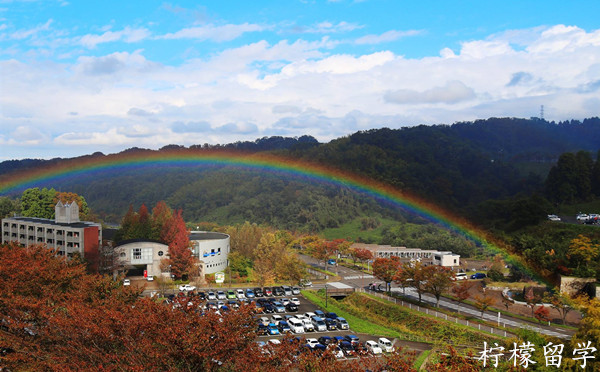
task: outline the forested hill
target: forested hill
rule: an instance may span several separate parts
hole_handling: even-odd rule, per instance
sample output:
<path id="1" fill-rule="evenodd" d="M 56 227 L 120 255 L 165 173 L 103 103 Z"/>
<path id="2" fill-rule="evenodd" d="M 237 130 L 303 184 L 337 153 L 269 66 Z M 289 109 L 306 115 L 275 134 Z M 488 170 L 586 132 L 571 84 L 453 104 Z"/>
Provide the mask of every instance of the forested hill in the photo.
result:
<path id="1" fill-rule="evenodd" d="M 303 136 L 299 138 L 267 137 L 252 141 L 221 145 L 197 145 L 190 148 L 238 150 L 249 152 L 274 152 L 280 155 L 324 164 L 358 173 L 419 194 L 429 200 L 462 213 L 484 201 L 540 192 L 548 170 L 564 152 L 589 151 L 595 159 L 600 146 L 600 118 L 556 123 L 535 119 L 491 118 L 491 119 L 445 125 L 408 127 L 395 130 L 385 128 L 359 132 L 327 143 L 318 143 L 313 137 Z M 138 170 L 123 174 L 105 174 L 101 177 L 88 177 L 68 180 L 59 185 L 43 185 L 76 192 L 84 196 L 95 213 L 110 221 L 118 221 L 132 203 L 136 208 L 144 202 L 149 207 L 164 199 L 172 208 L 183 208 L 186 220 L 205 220 L 226 223 L 249 221 L 269 223 L 284 228 L 307 228 L 314 230 L 337 226 L 355 218 L 372 214 L 397 216 L 395 212 L 386 212 L 383 207 L 345 191 L 319 185 L 308 185 L 297 180 L 224 168 L 200 169 L 173 168 Z M 63 160 L 55 159 L 50 161 L 28 160 L 0 162 L 0 172 L 5 178 L 13 170 Z M 158 151 L 186 149 L 177 145 L 169 145 Z M 134 148 L 125 151 L 150 151 Z M 87 156 L 105 156 L 99 152 Z"/>

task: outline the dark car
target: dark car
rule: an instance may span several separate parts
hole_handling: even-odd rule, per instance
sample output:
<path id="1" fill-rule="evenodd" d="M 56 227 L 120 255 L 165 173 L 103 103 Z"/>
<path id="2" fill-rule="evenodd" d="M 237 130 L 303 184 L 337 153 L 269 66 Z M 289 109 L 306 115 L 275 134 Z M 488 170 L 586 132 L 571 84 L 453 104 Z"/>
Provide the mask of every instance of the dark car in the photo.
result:
<path id="1" fill-rule="evenodd" d="M 327 318 L 325 319 L 324 319 L 328 330 L 330 331 L 338 329 L 337 328 L 337 324 L 336 320 L 328 318 Z"/>
<path id="2" fill-rule="evenodd" d="M 321 336 L 323 337 L 319 337 L 318 340 L 320 344 L 327 345 L 334 343 L 334 341 L 332 337 L 328 336 Z"/>
<path id="3" fill-rule="evenodd" d="M 273 313 L 275 312 L 275 308 L 272 304 L 267 302 L 268 303 L 264 303 L 263 308 L 264 313 Z"/>
<path id="4" fill-rule="evenodd" d="M 351 334 L 344 336 L 345 341 L 346 341 L 350 342 L 353 346 L 357 346 L 358 345 L 360 340 L 358 336 Z"/>
<path id="5" fill-rule="evenodd" d="M 471 279 L 482 279 L 486 277 L 486 274 L 484 273 L 476 273 L 471 275 Z"/>
<path id="6" fill-rule="evenodd" d="M 356 354 L 355 348 L 353 346 L 350 342 L 346 341 L 342 341 L 339 345 L 345 356 L 350 357 L 355 356 Z"/>
<path id="7" fill-rule="evenodd" d="M 267 326 L 261 323 L 258 324 L 257 333 L 259 335 L 268 335 L 269 331 Z"/>
<path id="8" fill-rule="evenodd" d="M 284 290 L 280 287 L 273 287 L 273 295 L 276 296 L 283 296 L 284 294 Z"/>
<path id="9" fill-rule="evenodd" d="M 253 289 L 255 290 L 254 291 L 255 297 L 263 297 L 263 292 L 262 288 L 258 287 Z"/>
<path id="10" fill-rule="evenodd" d="M 203 301 L 206 300 L 206 293 L 204 292 L 198 292 L 197 295 L 198 298 Z"/>
<path id="11" fill-rule="evenodd" d="M 290 302 L 285 307 L 288 312 L 294 312 L 298 311 L 298 306 Z"/>
<path id="12" fill-rule="evenodd" d="M 280 333 L 287 333 L 291 332 L 291 328 L 289 326 L 287 322 L 282 320 L 283 321 L 279 321 L 278 326 Z"/>
<path id="13" fill-rule="evenodd" d="M 332 312 L 329 312 L 325 314 L 325 317 L 331 319 L 337 319 L 337 314 Z"/>

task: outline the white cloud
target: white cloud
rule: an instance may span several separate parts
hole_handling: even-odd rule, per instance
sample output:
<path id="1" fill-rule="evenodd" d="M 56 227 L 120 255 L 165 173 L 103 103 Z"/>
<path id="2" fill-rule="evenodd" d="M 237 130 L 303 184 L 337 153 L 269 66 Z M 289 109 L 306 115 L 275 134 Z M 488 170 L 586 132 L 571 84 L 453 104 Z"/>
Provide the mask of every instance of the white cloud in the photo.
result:
<path id="1" fill-rule="evenodd" d="M 16 31 L 10 34 L 10 38 L 14 40 L 20 40 L 32 37 L 43 31 L 48 31 L 53 21 L 52 19 L 49 19 L 46 23 L 42 24 L 30 29 Z"/>
<path id="2" fill-rule="evenodd" d="M 3 143 L 18 143 L 24 139 L 57 145 L 81 146 L 82 152 L 114 150 L 135 146 L 155 148 L 174 143 L 184 145 L 252 140 L 265 135 L 314 135 L 321 140 L 328 140 L 354 131 L 386 126 L 393 128 L 405 125 L 443 123 L 495 116 L 535 116 L 544 103 L 547 119 L 558 120 L 596 116 L 600 76 L 600 31 L 587 32 L 576 27 L 559 25 L 532 30 L 514 31 L 462 43 L 460 49 L 442 48 L 440 55 L 415 59 L 405 58 L 389 50 L 359 54 L 337 54 L 333 48 L 338 42 L 326 37 L 316 40 L 280 40 L 272 43 L 262 40 L 222 50 L 203 58 L 189 59 L 180 65 L 168 66 L 153 61 L 147 49 L 81 56 L 72 62 L 25 62 L 14 59 L 0 61 L 4 89 L 0 90 L 0 133 Z M 100 36 L 115 37 L 106 30 Z M 144 42 L 156 42 L 147 35 Z M 212 37 L 209 31 L 200 37 Z"/>
<path id="3" fill-rule="evenodd" d="M 121 41 L 132 43 L 138 42 L 147 38 L 150 36 L 150 31 L 145 28 L 138 28 L 134 29 L 126 26 L 123 30 L 117 31 L 107 31 L 100 35 L 88 34 L 79 38 L 78 43 L 83 46 L 90 49 L 95 48 L 98 44 L 110 42 Z"/>
<path id="4" fill-rule="evenodd" d="M 416 30 L 401 31 L 395 30 L 391 30 L 379 35 L 372 35 L 374 34 L 364 36 L 357 39 L 355 41 L 356 44 L 377 44 L 395 41 L 404 37 L 420 35 L 423 32 Z"/>
<path id="5" fill-rule="evenodd" d="M 472 99 L 475 97 L 475 93 L 472 88 L 467 87 L 465 84 L 459 81 L 449 81 L 443 86 L 436 87 L 423 91 L 418 91 L 405 89 L 388 92 L 383 96 L 386 102 L 401 104 L 439 103 L 443 103 L 450 104 Z"/>
<path id="6" fill-rule="evenodd" d="M 156 37 L 159 39 L 187 39 L 210 40 L 218 42 L 229 41 L 235 39 L 248 32 L 258 32 L 264 30 L 265 27 L 255 24 L 244 23 L 238 25 L 234 24 L 230 24 L 219 26 L 215 26 L 210 24 L 196 27 L 185 28 L 174 33 L 169 33 Z"/>

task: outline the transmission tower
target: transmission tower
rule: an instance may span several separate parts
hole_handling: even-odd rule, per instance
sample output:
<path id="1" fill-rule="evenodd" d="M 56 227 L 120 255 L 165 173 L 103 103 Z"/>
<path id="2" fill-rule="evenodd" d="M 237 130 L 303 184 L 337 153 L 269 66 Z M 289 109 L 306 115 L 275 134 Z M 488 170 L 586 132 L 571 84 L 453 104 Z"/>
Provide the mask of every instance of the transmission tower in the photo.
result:
<path id="1" fill-rule="evenodd" d="M 544 120 L 544 105 L 541 105 L 540 110 L 540 119 L 543 120 Z"/>

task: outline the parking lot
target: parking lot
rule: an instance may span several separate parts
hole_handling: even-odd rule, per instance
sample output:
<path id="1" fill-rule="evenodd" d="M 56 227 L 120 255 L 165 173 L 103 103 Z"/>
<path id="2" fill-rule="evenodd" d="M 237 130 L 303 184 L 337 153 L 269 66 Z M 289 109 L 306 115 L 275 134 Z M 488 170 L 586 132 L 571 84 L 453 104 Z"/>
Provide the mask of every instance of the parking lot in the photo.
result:
<path id="1" fill-rule="evenodd" d="M 380 337 L 371 335 L 357 335 L 353 332 L 351 323 L 348 329 L 341 329 L 342 325 L 331 321 L 327 325 L 327 330 L 318 331 L 313 327 L 308 326 L 300 332 L 285 331 L 277 324 L 279 320 L 290 322 L 286 318 L 306 318 L 304 322 L 311 323 L 311 316 L 320 315 L 324 321 L 328 317 L 333 317 L 334 313 L 327 313 L 327 309 L 321 309 L 304 298 L 300 292 L 300 288 L 286 288 L 287 292 L 273 290 L 258 296 L 253 289 L 245 288 L 233 288 L 199 289 L 188 287 L 181 287 L 187 289 L 171 295 L 171 298 L 187 296 L 197 306 L 219 310 L 221 306 L 238 307 L 242 302 L 256 307 L 255 319 L 258 333 L 257 342 L 262 345 L 276 343 L 288 335 L 299 338 L 311 348 L 324 347 L 318 340 L 330 342 L 336 347 L 343 343 L 352 345 L 353 351 L 344 350 L 343 357 L 341 349 L 337 348 L 340 358 L 349 358 L 355 353 L 367 353 L 365 341 L 378 341 Z M 265 303 L 276 304 L 291 302 L 291 299 L 298 299 L 297 311 L 288 307 L 274 306 L 267 313 Z M 245 296 L 250 294 L 250 298 Z M 260 322 L 264 326 L 259 326 Z"/>

